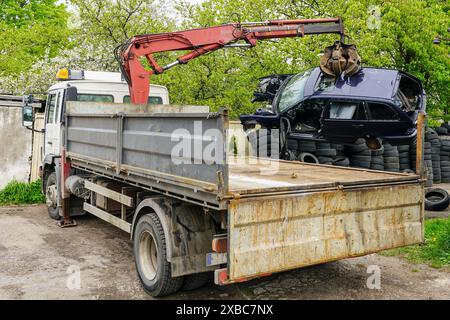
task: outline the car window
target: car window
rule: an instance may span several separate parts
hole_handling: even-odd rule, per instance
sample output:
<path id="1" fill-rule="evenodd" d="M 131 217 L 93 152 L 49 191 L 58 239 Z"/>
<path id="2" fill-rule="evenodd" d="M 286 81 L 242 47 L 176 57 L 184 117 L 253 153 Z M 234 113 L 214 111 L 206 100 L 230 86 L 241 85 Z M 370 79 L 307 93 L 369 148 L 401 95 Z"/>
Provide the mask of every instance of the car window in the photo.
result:
<path id="1" fill-rule="evenodd" d="M 293 106 L 303 99 L 304 95 L 304 90 L 307 80 L 311 73 L 311 69 L 303 73 L 300 73 L 290 78 L 288 82 L 281 92 L 278 101 L 278 110 L 281 112 Z"/>
<path id="2" fill-rule="evenodd" d="M 162 98 L 157 96 L 152 96 L 148 97 L 148 104 L 163 104 Z M 130 103 L 131 101 L 131 99 L 129 95 L 123 97 L 123 103 Z"/>
<path id="3" fill-rule="evenodd" d="M 55 114 L 56 100 L 56 94 L 50 94 L 49 96 L 47 108 L 48 108 L 47 114 L 47 118 L 46 122 L 47 124 L 54 123 Z"/>
<path id="4" fill-rule="evenodd" d="M 340 102 L 332 101 L 330 104 L 329 119 L 342 120 L 367 120 L 363 104 L 358 102 Z"/>
<path id="5" fill-rule="evenodd" d="M 373 120 L 398 120 L 400 119 L 398 113 L 393 110 L 392 108 L 387 105 L 379 103 L 368 103 L 368 107 L 370 111 L 372 121 Z"/>
<path id="6" fill-rule="evenodd" d="M 78 94 L 77 97 L 77 101 L 88 102 L 102 102 L 113 103 L 114 101 L 114 97 L 111 95 L 107 95 L 89 94 Z"/>
<path id="7" fill-rule="evenodd" d="M 322 75 L 317 83 L 315 87 L 315 91 L 331 91 L 334 89 L 335 85 L 336 79 L 328 76 Z"/>
<path id="8" fill-rule="evenodd" d="M 62 92 L 59 92 L 57 95 L 57 97 L 55 109 L 55 123 L 57 123 L 59 122 L 58 118 L 60 111 L 62 95 Z"/>

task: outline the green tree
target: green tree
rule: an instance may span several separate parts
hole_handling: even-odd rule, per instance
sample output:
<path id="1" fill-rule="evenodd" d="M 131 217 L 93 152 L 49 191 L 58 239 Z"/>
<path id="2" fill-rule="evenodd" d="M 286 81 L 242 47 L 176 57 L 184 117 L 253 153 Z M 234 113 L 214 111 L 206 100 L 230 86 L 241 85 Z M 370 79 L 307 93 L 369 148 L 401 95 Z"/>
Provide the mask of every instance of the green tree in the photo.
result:
<path id="1" fill-rule="evenodd" d="M 66 47 L 68 43 L 68 34 L 67 23 L 68 15 L 65 5 L 58 4 L 56 0 L 29 0 L 25 1 L 9 0 L 0 0 L 0 71 L 0 75 L 4 76 L 7 75 L 18 74 L 29 69 L 33 63 L 47 55 L 52 57 L 56 56 L 60 49 Z"/>
<path id="2" fill-rule="evenodd" d="M 180 29 L 220 24 L 232 21 L 260 21 L 283 18 L 310 18 L 339 16 L 343 18 L 349 42 L 356 44 L 361 55 L 365 66 L 392 67 L 407 71 L 418 77 L 423 81 L 429 97 L 428 104 L 430 109 L 448 112 L 450 71 L 448 45 L 435 46 L 433 40 L 437 34 L 446 34 L 449 23 L 448 5 L 445 1 L 407 0 L 394 0 L 390 1 L 376 0 L 351 1 L 343 0 L 292 0 L 288 1 L 264 0 L 250 2 L 242 0 L 210 0 L 197 5 L 179 2 L 178 9 L 185 19 Z M 233 116 L 252 111 L 256 108 L 249 102 L 258 77 L 274 73 L 285 73 L 298 72 L 318 65 L 320 53 L 337 38 L 333 35 L 307 36 L 302 39 L 289 39 L 261 42 L 255 49 L 241 51 L 234 49 L 219 51 L 192 61 L 189 65 L 174 69 L 158 77 L 156 81 L 168 85 L 173 102 L 182 102 L 208 104 L 215 109 L 221 106 L 229 107 Z"/>

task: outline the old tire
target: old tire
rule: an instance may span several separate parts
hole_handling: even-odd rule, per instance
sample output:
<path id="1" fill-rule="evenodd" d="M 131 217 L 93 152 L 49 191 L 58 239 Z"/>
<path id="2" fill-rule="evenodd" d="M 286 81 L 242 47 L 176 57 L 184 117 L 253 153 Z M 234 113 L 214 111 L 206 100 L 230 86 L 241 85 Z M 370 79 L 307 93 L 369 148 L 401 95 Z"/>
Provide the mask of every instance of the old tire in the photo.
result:
<path id="1" fill-rule="evenodd" d="M 314 153 L 319 157 L 334 157 L 338 154 L 337 153 L 336 149 L 319 149 Z"/>
<path id="2" fill-rule="evenodd" d="M 300 153 L 299 157 L 298 158 L 299 161 L 307 163 L 314 163 L 319 164 L 319 159 L 314 155 L 313 154 L 304 152 L 305 153 Z"/>
<path id="3" fill-rule="evenodd" d="M 200 273 L 188 275 L 184 277 L 184 281 L 182 287 L 181 285 L 181 290 L 183 291 L 187 291 L 194 290 L 200 288 L 204 286 L 211 281 L 212 277 L 211 272 L 202 272 L 204 273 Z"/>
<path id="4" fill-rule="evenodd" d="M 442 211 L 446 209 L 449 205 L 450 203 L 450 198 L 448 194 L 444 189 L 438 188 L 430 188 L 432 189 L 427 189 L 425 192 L 425 208 L 426 210 L 435 211 Z"/>
<path id="5" fill-rule="evenodd" d="M 371 168 L 370 167 L 370 162 L 353 161 L 350 158 L 350 166 L 353 167 L 367 169 Z"/>
<path id="6" fill-rule="evenodd" d="M 56 174 L 55 172 L 51 172 L 47 177 L 45 185 L 45 190 L 46 202 L 49 216 L 53 219 L 55 220 L 59 220 L 62 218 L 59 214 L 59 209 L 57 203 L 57 195 L 56 178 Z"/>
<path id="7" fill-rule="evenodd" d="M 151 296 L 156 297 L 165 296 L 174 293 L 179 290 L 183 283 L 183 277 L 171 277 L 171 265 L 167 260 L 167 254 L 166 241 L 163 228 L 159 219 L 155 213 L 146 214 L 139 218 L 135 228 L 135 232 L 133 238 L 133 248 L 137 272 L 142 285 Z"/>

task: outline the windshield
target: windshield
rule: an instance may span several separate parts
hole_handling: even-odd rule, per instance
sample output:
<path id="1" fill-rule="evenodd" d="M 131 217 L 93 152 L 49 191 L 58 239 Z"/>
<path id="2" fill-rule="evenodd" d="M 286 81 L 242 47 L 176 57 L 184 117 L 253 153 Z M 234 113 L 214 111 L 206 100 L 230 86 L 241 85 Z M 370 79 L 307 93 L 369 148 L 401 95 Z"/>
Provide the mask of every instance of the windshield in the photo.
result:
<path id="1" fill-rule="evenodd" d="M 308 78 L 311 73 L 311 69 L 303 73 L 300 73 L 290 78 L 288 82 L 282 91 L 278 100 L 278 110 L 281 112 L 293 106 L 302 100 L 304 96 L 304 89 Z"/>

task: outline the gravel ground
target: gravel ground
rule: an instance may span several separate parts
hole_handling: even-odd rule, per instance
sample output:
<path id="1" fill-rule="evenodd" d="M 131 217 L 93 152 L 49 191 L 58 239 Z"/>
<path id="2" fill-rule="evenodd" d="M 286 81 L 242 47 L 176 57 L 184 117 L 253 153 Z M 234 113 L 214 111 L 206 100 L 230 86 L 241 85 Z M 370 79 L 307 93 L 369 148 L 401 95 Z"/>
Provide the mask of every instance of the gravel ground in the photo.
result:
<path id="1" fill-rule="evenodd" d="M 48 218 L 45 206 L 39 206 L 5 207 L 0 208 L 0 299 L 151 299 L 141 288 L 137 277 L 133 260 L 131 243 L 127 234 L 90 215 L 77 218 L 78 227 L 63 229 L 56 226 L 54 221 Z M 403 259 L 395 257 L 387 257 L 374 254 L 360 258 L 349 259 L 283 273 L 244 283 L 221 287 L 212 284 L 196 291 L 178 293 L 165 299 L 350 299 L 450 299 L 450 269 L 438 270 L 422 265 L 411 265 Z M 366 282 L 368 277 L 367 268 L 371 265 L 378 265 L 381 271 L 381 289 L 367 289 Z M 68 289 L 67 283 L 70 271 L 77 268 L 81 270 L 81 285 L 79 289 Z"/>

